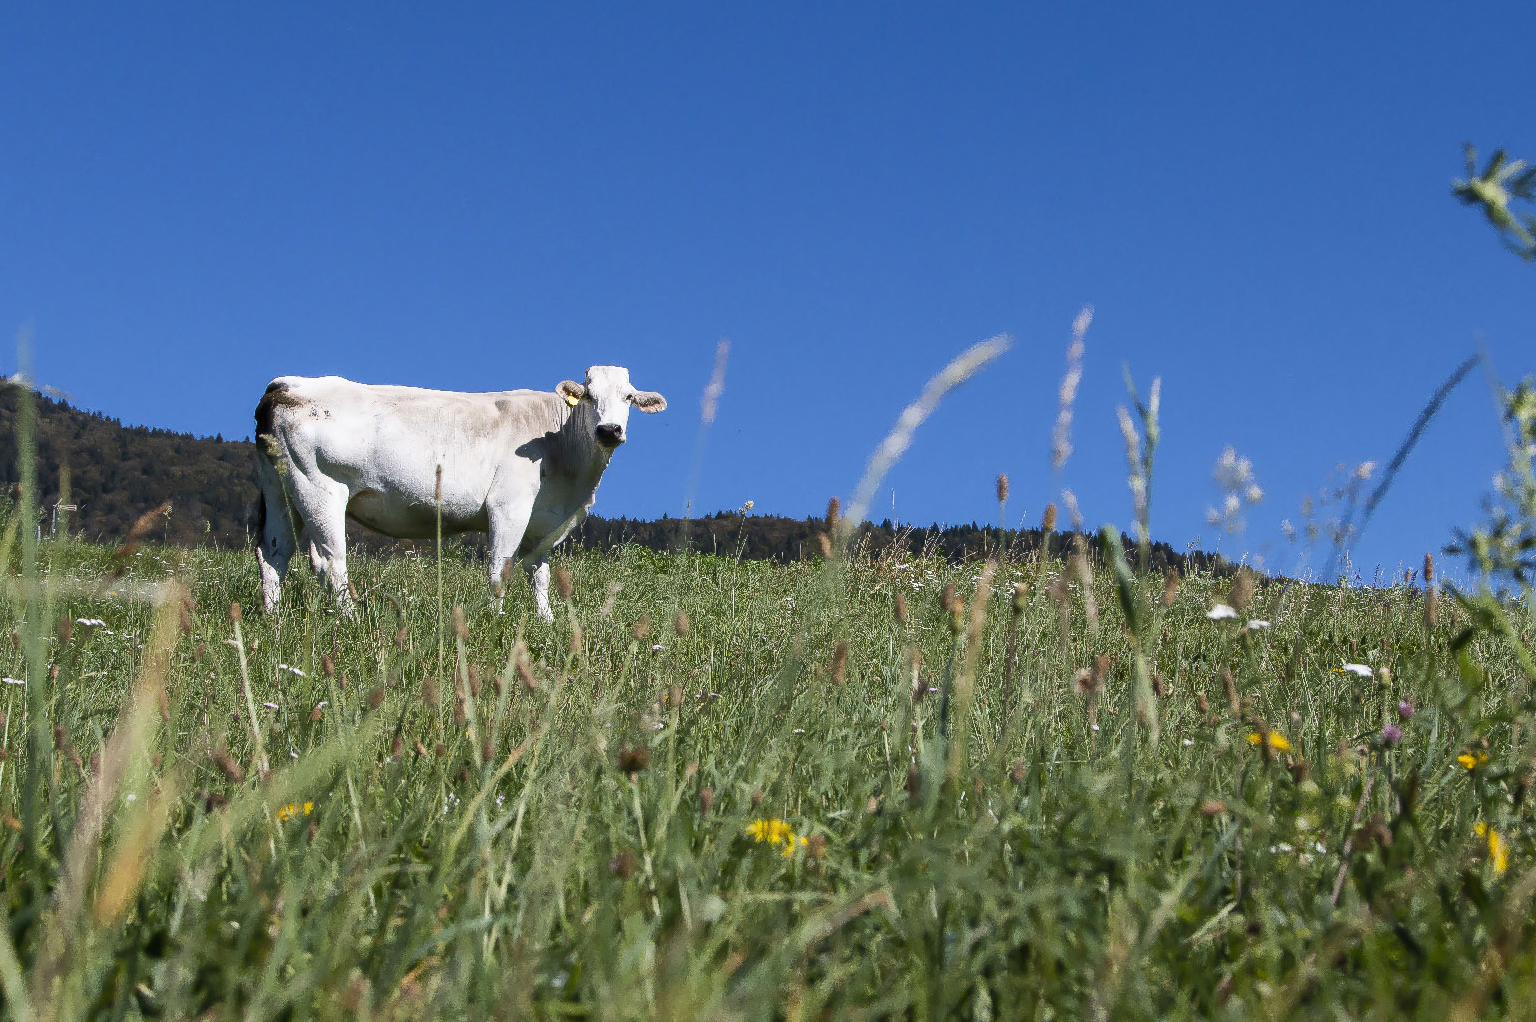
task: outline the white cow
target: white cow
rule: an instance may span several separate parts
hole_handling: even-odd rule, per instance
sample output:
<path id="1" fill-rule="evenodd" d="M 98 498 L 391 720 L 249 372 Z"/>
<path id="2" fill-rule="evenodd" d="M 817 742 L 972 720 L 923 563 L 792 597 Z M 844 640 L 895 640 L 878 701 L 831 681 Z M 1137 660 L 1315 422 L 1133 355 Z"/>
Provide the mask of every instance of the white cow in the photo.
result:
<path id="1" fill-rule="evenodd" d="M 529 575 L 539 616 L 550 623 L 548 553 L 586 516 L 613 451 L 625 441 L 630 406 L 654 414 L 667 406 L 661 394 L 633 389 L 626 367 L 593 366 L 582 384 L 563 380 L 553 393 L 527 390 L 486 393 L 462 393 L 356 383 L 337 377 L 280 377 L 269 384 L 255 412 L 260 487 L 258 558 L 265 609 L 275 611 L 288 564 L 296 549 L 307 549 L 314 570 L 332 585 L 343 608 L 350 608 L 345 559 L 345 518 L 391 537 L 421 539 L 435 537 L 440 506 L 443 532 L 489 531 L 491 587 L 499 600 L 506 568 L 517 557 Z"/>

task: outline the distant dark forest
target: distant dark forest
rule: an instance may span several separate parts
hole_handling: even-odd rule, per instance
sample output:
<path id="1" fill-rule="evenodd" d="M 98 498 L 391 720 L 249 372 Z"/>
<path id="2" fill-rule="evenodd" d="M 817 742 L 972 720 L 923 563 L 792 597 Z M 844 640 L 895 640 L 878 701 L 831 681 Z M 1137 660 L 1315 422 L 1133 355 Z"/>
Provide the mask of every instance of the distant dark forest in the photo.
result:
<path id="1" fill-rule="evenodd" d="M 67 469 L 69 501 L 79 509 L 67 515 L 69 533 L 104 543 L 120 540 L 141 515 L 169 502 L 170 513 L 151 530 L 148 539 L 176 545 L 239 548 L 250 544 L 257 491 L 253 444 L 247 441 L 197 437 L 155 428 L 128 425 L 99 413 L 82 411 L 45 395 L 33 394 L 38 415 L 34 442 L 42 529 L 51 529 Z M 828 530 L 825 520 L 722 512 L 687 521 L 667 517 L 654 521 L 589 517 L 566 543 L 598 550 L 629 542 L 659 551 L 692 549 L 757 560 L 793 561 L 821 554 L 820 536 Z M 880 554 L 896 544 L 909 551 L 959 560 L 1007 550 L 1015 554 L 1038 550 L 1047 537 L 1041 530 L 1000 530 L 977 525 L 910 527 L 885 522 L 863 526 L 859 541 L 867 552 Z M 16 426 L 21 388 L 0 385 L 0 477 L 9 491 L 20 479 Z M 1159 571 L 1168 566 L 1225 569 L 1225 559 L 1199 551 L 1183 554 L 1164 543 L 1153 543 L 1150 564 Z M 348 523 L 349 541 L 378 551 L 394 548 L 396 543 Z M 465 537 L 455 543 L 472 555 L 484 552 L 483 537 Z M 1055 532 L 1049 538 L 1051 552 L 1059 553 L 1073 541 L 1071 535 Z"/>

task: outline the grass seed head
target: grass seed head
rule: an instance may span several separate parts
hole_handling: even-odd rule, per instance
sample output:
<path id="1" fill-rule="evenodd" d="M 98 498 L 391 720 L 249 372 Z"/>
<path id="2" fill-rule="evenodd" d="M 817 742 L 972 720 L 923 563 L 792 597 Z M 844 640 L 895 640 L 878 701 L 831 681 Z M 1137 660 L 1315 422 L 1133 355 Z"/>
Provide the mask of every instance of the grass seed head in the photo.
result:
<path id="1" fill-rule="evenodd" d="M 834 684 L 840 686 L 844 684 L 846 678 L 849 650 L 847 641 L 839 641 L 835 649 L 832 670 L 832 676 Z"/>
<path id="2" fill-rule="evenodd" d="M 1027 608 L 1029 600 L 1029 590 L 1024 582 L 1016 582 L 1013 587 L 1011 602 L 1011 613 L 1014 619 L 1020 618 Z"/>
<path id="3" fill-rule="evenodd" d="M 229 781 L 236 783 L 243 781 L 245 774 L 243 769 L 221 742 L 211 753 L 211 757 L 218 768 Z"/>
<path id="4" fill-rule="evenodd" d="M 904 593 L 897 592 L 894 599 L 893 610 L 893 616 L 895 621 L 898 625 L 905 626 L 908 620 L 908 608 L 906 599 Z"/>
<path id="5" fill-rule="evenodd" d="M 378 709 L 384 701 L 386 693 L 384 686 L 379 686 L 370 691 L 366 698 L 366 702 L 369 709 Z"/>
<path id="6" fill-rule="evenodd" d="M 650 624 L 648 615 L 643 614 L 631 624 L 630 631 L 633 639 L 640 641 L 645 639 L 649 634 Z"/>
<path id="7" fill-rule="evenodd" d="M 1176 569 L 1171 566 L 1165 569 L 1164 578 L 1164 587 L 1161 604 L 1165 607 L 1171 607 L 1175 601 L 1179 584 L 1179 575 Z"/>
<path id="8" fill-rule="evenodd" d="M 237 602 L 231 602 L 228 613 L 231 622 L 240 622 L 242 619 L 241 605 Z"/>
<path id="9" fill-rule="evenodd" d="M 467 642 L 469 638 L 469 634 L 465 620 L 465 614 L 462 604 L 455 604 L 452 609 L 452 625 L 454 633 L 459 640 Z"/>
<path id="10" fill-rule="evenodd" d="M 679 636 L 685 636 L 690 632 L 691 622 L 689 615 L 684 610 L 678 610 L 674 616 L 672 624 L 674 632 Z"/>
<path id="11" fill-rule="evenodd" d="M 335 666 L 332 657 L 328 654 L 323 654 L 321 660 L 322 673 L 328 678 L 334 677 L 335 673 Z"/>
<path id="12" fill-rule="evenodd" d="M 1227 601 L 1230 605 L 1238 610 L 1243 610 L 1251 601 L 1255 592 L 1255 586 L 1252 571 L 1244 567 L 1239 570 L 1231 588 Z"/>
<path id="13" fill-rule="evenodd" d="M 532 692 L 537 690 L 539 686 L 528 659 L 528 652 L 526 646 L 519 642 L 514 648 L 513 655 L 514 666 L 517 674 L 527 691 Z"/>
<path id="14" fill-rule="evenodd" d="M 573 581 L 563 566 L 555 566 L 552 571 L 557 590 L 562 600 L 570 601 L 574 590 Z"/>
<path id="15" fill-rule="evenodd" d="M 829 499 L 826 514 L 826 520 L 828 531 L 835 529 L 841 516 L 841 509 L 839 497 L 834 496 Z"/>
<path id="16" fill-rule="evenodd" d="M 629 847 L 624 846 L 610 859 L 609 866 L 610 871 L 621 880 L 627 880 L 632 877 L 635 871 L 635 854 Z"/>
<path id="17" fill-rule="evenodd" d="M 1046 505 L 1042 518 L 1042 530 L 1048 534 L 1054 531 L 1057 522 L 1058 512 L 1055 502 L 1051 502 Z"/>
<path id="18" fill-rule="evenodd" d="M 698 797 L 699 812 L 702 817 L 707 817 L 712 814 L 715 798 L 713 789 L 709 787 L 702 787 L 699 792 Z"/>
<path id="19" fill-rule="evenodd" d="M 635 780 L 639 774 L 647 769 L 650 761 L 650 748 L 643 746 L 621 748 L 618 755 L 618 761 L 619 769 L 628 776 L 631 781 Z"/>
<path id="20" fill-rule="evenodd" d="M 1004 473 L 999 473 L 996 479 L 996 496 L 999 503 L 1001 504 L 1007 501 L 1009 494 L 1009 481 L 1008 476 Z"/>

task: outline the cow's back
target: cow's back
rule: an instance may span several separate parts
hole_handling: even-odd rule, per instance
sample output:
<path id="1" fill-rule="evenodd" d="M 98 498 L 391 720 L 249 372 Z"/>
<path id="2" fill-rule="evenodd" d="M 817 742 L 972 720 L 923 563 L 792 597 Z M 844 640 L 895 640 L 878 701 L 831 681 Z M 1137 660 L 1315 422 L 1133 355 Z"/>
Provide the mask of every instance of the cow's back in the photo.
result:
<path id="1" fill-rule="evenodd" d="M 405 508 L 437 505 L 437 469 L 442 468 L 442 502 L 446 518 L 480 519 L 492 482 L 508 474 L 537 476 L 537 466 L 519 451 L 559 421 L 559 398 L 551 393 L 528 390 L 481 393 L 462 393 L 401 386 L 363 384 L 334 376 L 311 378 L 289 376 L 272 381 L 257 408 L 258 433 L 273 436 L 290 466 L 309 477 L 330 479 L 370 501 Z"/>

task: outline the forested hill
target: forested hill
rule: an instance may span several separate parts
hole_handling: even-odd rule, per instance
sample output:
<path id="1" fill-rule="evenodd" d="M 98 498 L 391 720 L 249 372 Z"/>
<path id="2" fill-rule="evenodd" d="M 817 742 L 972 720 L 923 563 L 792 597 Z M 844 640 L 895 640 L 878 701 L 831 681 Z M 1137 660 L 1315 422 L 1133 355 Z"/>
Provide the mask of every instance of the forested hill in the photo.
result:
<path id="1" fill-rule="evenodd" d="M 79 508 L 68 516 L 70 532 L 105 542 L 121 539 L 142 514 L 168 503 L 171 511 L 151 531 L 149 539 L 181 545 L 212 544 L 228 548 L 249 545 L 257 487 L 252 442 L 199 437 L 153 428 L 123 425 L 120 421 L 34 392 L 37 415 L 36 437 L 37 469 L 43 529 L 49 529 L 66 468 L 70 502 Z M 659 551 L 688 548 L 739 555 L 749 559 L 796 560 L 819 553 L 826 521 L 724 512 L 689 521 L 665 517 L 656 521 L 590 517 L 568 542 L 598 549 L 629 541 Z M 1039 530 L 1008 531 L 974 525 L 914 528 L 886 523 L 866 525 L 862 541 L 868 551 L 884 550 L 896 542 L 914 552 L 925 551 L 952 559 L 975 556 L 1005 547 L 1017 552 L 1037 549 L 1046 536 Z M 16 429 L 20 387 L 0 384 L 0 476 L 7 494 L 20 478 Z M 1202 552 L 1182 554 L 1158 542 L 1152 550 L 1152 565 L 1218 566 L 1222 559 Z M 349 524 L 349 536 L 375 549 L 392 543 Z M 1054 551 L 1068 544 L 1071 537 L 1054 532 L 1049 540 Z M 483 541 L 471 537 L 463 545 L 480 549 Z"/>

